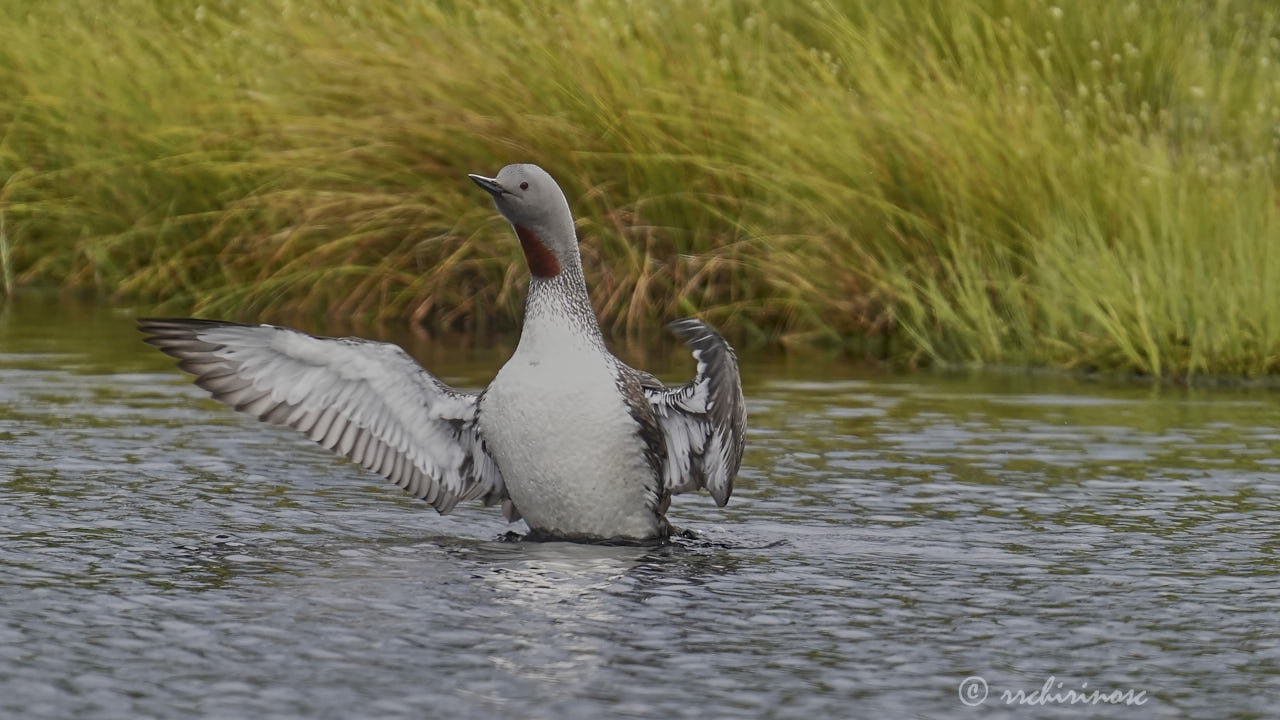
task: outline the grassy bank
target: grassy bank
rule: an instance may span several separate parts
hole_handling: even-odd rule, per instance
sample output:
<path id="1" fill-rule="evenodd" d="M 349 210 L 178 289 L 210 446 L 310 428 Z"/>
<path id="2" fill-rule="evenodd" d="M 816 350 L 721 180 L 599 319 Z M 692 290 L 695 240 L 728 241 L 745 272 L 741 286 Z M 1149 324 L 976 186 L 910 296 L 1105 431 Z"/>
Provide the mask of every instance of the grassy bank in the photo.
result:
<path id="1" fill-rule="evenodd" d="M 517 324 L 524 271 L 517 244 L 465 172 L 493 172 L 510 161 L 537 161 L 560 179 L 577 213 L 595 301 L 612 332 L 643 334 L 670 318 L 698 311 L 740 340 L 832 343 L 903 362 L 986 363 L 1129 369 L 1158 375 L 1271 374 L 1280 371 L 1280 220 L 1276 206 L 1280 111 L 1280 29 L 1268 1 L 1052 4 L 1030 0 L 875 2 L 670 2 L 503 0 L 344 3 L 315 0 L 185 3 L 51 0 L 0 6 L 0 251 L 7 288 L 50 283 L 105 292 L 121 303 L 159 303 L 163 311 L 249 318 L 327 312 L 481 332 Z"/>

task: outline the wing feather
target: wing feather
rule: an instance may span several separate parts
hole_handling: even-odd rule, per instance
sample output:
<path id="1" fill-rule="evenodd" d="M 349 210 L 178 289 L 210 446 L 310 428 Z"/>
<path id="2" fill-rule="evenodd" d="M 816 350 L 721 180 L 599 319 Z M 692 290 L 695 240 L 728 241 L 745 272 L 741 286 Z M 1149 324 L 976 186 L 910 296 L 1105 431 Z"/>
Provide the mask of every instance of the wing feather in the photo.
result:
<path id="1" fill-rule="evenodd" d="M 232 408 L 267 422 L 293 427 L 314 441 L 379 474 L 446 514 L 460 500 L 482 497 L 490 505 L 508 498 L 501 474 L 489 455 L 477 423 L 478 396 L 454 390 L 427 373 L 397 345 L 350 338 L 320 338 L 283 327 L 188 319 L 143 319 L 138 322 L 147 342 L 179 360 L 178 367 L 197 376 L 195 383 Z"/>
<path id="2" fill-rule="evenodd" d="M 653 406 L 666 440 L 667 456 L 664 471 L 665 489 L 675 494 L 705 487 L 720 506 L 725 505 L 732 493 L 734 480 L 740 466 L 744 445 L 746 413 L 736 355 L 727 342 L 713 328 L 698 320 L 690 318 L 671 323 L 668 327 L 690 347 L 697 366 L 695 378 L 685 385 L 667 387 L 649 375 L 644 384 L 645 392 Z"/>

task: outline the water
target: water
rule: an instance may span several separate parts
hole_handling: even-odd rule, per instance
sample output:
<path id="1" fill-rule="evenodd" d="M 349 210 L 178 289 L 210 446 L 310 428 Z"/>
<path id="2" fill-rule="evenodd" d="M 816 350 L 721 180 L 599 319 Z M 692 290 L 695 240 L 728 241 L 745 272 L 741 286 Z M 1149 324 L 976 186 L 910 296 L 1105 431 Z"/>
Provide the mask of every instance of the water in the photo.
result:
<path id="1" fill-rule="evenodd" d="M 0 314 L 0 718 L 234 718 L 954 717 L 979 714 L 961 703 L 961 681 L 979 675 L 988 687 L 982 717 L 1270 717 L 1280 696 L 1280 404 L 1267 390 L 1204 391 L 1113 386 L 1022 374 L 955 378 L 867 374 L 823 361 L 744 361 L 752 426 L 738 490 L 724 510 L 704 496 L 676 497 L 671 518 L 702 538 L 655 549 L 496 542 L 508 527 L 495 509 L 465 506 L 445 517 L 289 432 L 240 417 L 206 398 L 161 354 L 141 344 L 127 316 L 98 310 L 18 306 Z M 414 354 L 455 385 L 480 387 L 497 368 L 503 351 L 440 349 L 418 342 Z M 1048 681 L 1054 693 L 1118 689 L 1144 705 L 1081 707 L 1031 695 Z M 661 348 L 646 360 L 677 377 L 690 364 Z M 1005 703 L 1003 692 L 1022 692 L 1032 705 Z"/>

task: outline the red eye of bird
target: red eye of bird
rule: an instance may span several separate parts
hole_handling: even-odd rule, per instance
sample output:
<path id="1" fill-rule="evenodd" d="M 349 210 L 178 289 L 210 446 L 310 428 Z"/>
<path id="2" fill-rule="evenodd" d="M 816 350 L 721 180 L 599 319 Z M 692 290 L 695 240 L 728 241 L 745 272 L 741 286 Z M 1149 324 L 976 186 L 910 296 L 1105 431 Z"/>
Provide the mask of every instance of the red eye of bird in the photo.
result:
<path id="1" fill-rule="evenodd" d="M 523 190 L 527 190 L 529 186 L 530 185 L 526 182 L 522 182 L 520 185 L 520 189 Z"/>

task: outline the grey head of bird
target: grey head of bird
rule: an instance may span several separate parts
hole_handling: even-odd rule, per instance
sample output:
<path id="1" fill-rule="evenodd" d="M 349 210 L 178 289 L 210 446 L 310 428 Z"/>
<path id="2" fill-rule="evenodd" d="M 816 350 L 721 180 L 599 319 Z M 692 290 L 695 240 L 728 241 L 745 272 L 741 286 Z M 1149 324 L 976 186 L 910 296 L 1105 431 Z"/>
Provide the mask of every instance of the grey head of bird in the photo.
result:
<path id="1" fill-rule="evenodd" d="M 505 167 L 493 178 L 474 174 L 468 175 L 477 185 L 491 194 L 498 210 L 512 225 L 520 241 L 532 275 L 541 278 L 554 277 L 560 273 L 562 266 L 580 265 L 576 233 L 569 205 L 562 191 L 551 175 L 537 165 L 529 164 L 513 164 Z"/>

